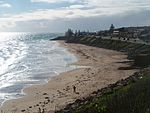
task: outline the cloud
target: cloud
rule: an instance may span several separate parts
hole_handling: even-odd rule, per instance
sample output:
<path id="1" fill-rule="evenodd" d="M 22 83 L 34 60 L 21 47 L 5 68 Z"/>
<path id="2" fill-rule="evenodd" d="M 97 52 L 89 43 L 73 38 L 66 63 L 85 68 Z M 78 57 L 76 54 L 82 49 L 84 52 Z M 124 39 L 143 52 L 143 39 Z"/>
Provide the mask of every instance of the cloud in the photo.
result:
<path id="1" fill-rule="evenodd" d="M 6 29 L 9 28 L 14 28 L 16 25 L 15 21 L 8 20 L 10 21 L 6 20 L 1 20 L 0 18 L 0 30 Z"/>
<path id="2" fill-rule="evenodd" d="M 140 1 L 142 0 L 31 0 L 31 2 L 37 2 L 50 3 L 48 4 L 55 3 L 64 3 L 68 2 L 69 3 L 74 3 L 69 6 L 52 9 L 42 9 L 34 10 L 27 12 L 11 15 L 13 14 L 5 14 L 6 16 L 1 17 L 0 20 L 0 26 L 2 29 L 2 26 L 9 27 L 16 26 L 16 23 L 24 22 L 27 23 L 32 21 L 36 21 L 38 25 L 42 28 L 45 28 L 49 25 L 41 21 L 61 21 L 61 22 L 65 21 L 69 21 L 77 19 L 79 20 L 83 19 L 86 21 L 87 18 L 91 18 L 91 22 L 93 19 L 94 18 L 101 18 L 108 17 L 108 18 L 116 16 L 117 17 L 128 17 L 128 15 L 131 15 L 137 13 L 140 15 L 139 11 L 140 12 L 147 10 L 145 11 L 150 11 L 150 1 L 148 0 Z M 2 2 L 2 4 L 0 1 L 0 6 L 5 3 Z M 9 5 L 5 5 L 5 7 L 9 7 Z M 11 26 L 9 26 L 9 23 L 11 23 Z M 37 22 L 38 21 L 40 21 L 40 23 Z"/>
<path id="3" fill-rule="evenodd" d="M 11 4 L 6 3 L 2 1 L 0 1 L 0 8 L 8 8 L 12 7 Z"/>
<path id="4" fill-rule="evenodd" d="M 116 26 L 114 27 L 131 26 L 149 25 L 150 21 L 149 19 L 150 17 L 149 11 L 143 11 L 141 12 L 137 12 L 139 13 L 134 12 L 129 13 L 129 15 L 112 16 L 108 16 L 98 17 L 100 16 L 95 17 L 79 18 L 77 18 L 69 20 L 50 20 L 52 21 L 46 20 L 41 20 L 31 21 L 17 22 L 17 30 L 15 31 L 38 32 L 65 32 L 68 28 L 72 28 L 74 30 L 78 29 L 83 30 L 96 31 L 104 29 L 109 29 L 111 23 L 112 25 L 112 23 Z M 143 20 L 145 21 L 140 21 Z"/>
<path id="5" fill-rule="evenodd" d="M 131 12 L 138 12 L 144 10 L 150 10 L 150 6 L 149 2 L 144 3 L 142 2 L 136 2 L 136 3 L 129 1 L 131 2 L 126 2 L 129 0 L 119 0 L 116 2 L 113 0 L 86 0 L 87 3 L 83 5 L 71 5 L 68 7 L 59 8 L 55 9 L 40 9 L 32 11 L 19 14 L 13 15 L 11 15 L 7 18 L 10 19 L 16 21 L 24 21 L 41 20 L 55 20 L 60 19 L 65 20 L 77 18 L 82 18 L 102 16 L 119 15 L 125 15 Z M 48 1 L 55 2 L 58 0 L 34 0 L 37 1 Z M 6 18 L 4 18 L 4 19 L 8 19 Z M 74 1 L 76 0 L 71 0 Z M 62 0 L 64 1 L 66 0 Z"/>
<path id="6" fill-rule="evenodd" d="M 60 8 L 60 10 L 63 10 L 65 12 L 68 10 L 73 10 L 71 11 L 74 12 L 74 16 L 73 14 L 72 17 L 75 17 L 80 15 L 80 17 L 84 17 L 85 15 L 87 18 L 87 13 L 89 16 L 98 15 L 109 15 L 125 13 L 132 11 L 134 12 L 135 11 L 149 10 L 150 8 L 150 1 L 148 0 L 141 1 L 139 0 L 31 0 L 31 2 L 38 2 L 55 3 L 64 3 L 62 2 L 77 3 L 66 7 L 64 8 L 68 9 L 66 10 Z M 75 13 L 79 13 L 80 14 L 75 14 Z M 58 13 L 60 12 L 58 11 L 57 11 Z M 68 17 L 70 17 L 69 14 Z"/>
<path id="7" fill-rule="evenodd" d="M 67 8 L 72 9 L 82 9 L 91 8 L 86 6 L 87 5 L 71 5 Z"/>
<path id="8" fill-rule="evenodd" d="M 51 3 L 59 3 L 66 2 L 73 3 L 80 2 L 80 0 L 31 0 L 31 2 L 38 2 Z"/>
<path id="9" fill-rule="evenodd" d="M 60 9 L 40 9 L 38 10 L 25 13 L 23 13 L 15 15 L 9 15 L 9 17 L 1 18 L 0 19 L 2 20 L 21 21 L 25 21 L 40 20 L 56 20 L 61 19 L 63 20 L 75 18 L 86 17 L 96 16 L 97 14 L 90 10 L 84 11 L 80 9 L 76 8 L 62 8 Z"/>
<path id="10" fill-rule="evenodd" d="M 9 4 L 7 3 L 3 4 L 0 4 L 0 7 L 7 8 L 13 7 Z"/>

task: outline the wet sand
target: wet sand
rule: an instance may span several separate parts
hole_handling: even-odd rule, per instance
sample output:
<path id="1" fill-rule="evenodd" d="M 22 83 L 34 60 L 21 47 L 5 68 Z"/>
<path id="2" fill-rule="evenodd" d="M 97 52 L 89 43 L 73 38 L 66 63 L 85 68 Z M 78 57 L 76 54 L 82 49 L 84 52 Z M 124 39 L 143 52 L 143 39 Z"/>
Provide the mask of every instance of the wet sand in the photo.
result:
<path id="1" fill-rule="evenodd" d="M 79 44 L 67 44 L 62 41 L 59 41 L 60 45 L 66 47 L 71 52 L 78 57 L 79 61 L 71 65 L 83 66 L 85 68 L 76 69 L 72 71 L 66 72 L 63 73 L 58 76 L 52 78 L 47 84 L 41 85 L 37 85 L 24 89 L 24 93 L 26 93 L 26 96 L 22 98 L 13 100 L 10 100 L 4 103 L 0 110 L 4 111 L 6 113 L 36 113 L 39 111 L 46 111 L 46 113 L 52 113 L 56 110 L 63 108 L 66 105 L 73 102 L 77 99 L 78 99 L 89 96 L 92 92 L 107 86 L 110 84 L 114 83 L 119 80 L 122 79 L 126 78 L 138 70 L 133 69 L 131 70 L 121 70 L 118 68 L 125 67 L 129 67 L 130 65 L 128 62 L 127 57 L 128 56 L 123 53 L 111 50 L 93 47 L 83 45 Z M 73 86 L 77 87 L 76 88 L 76 92 L 73 91 Z"/>

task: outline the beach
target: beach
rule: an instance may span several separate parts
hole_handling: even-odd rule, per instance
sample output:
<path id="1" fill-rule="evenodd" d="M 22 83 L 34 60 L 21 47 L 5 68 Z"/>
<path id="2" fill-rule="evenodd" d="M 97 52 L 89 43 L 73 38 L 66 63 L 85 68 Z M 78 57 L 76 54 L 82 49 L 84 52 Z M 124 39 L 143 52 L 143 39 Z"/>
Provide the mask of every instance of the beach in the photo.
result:
<path id="1" fill-rule="evenodd" d="M 60 75 L 56 76 L 49 80 L 49 82 L 43 85 L 35 85 L 31 87 L 26 88 L 23 92 L 27 95 L 22 98 L 13 100 L 10 100 L 4 103 L 0 110 L 5 112 L 6 113 L 35 113 L 39 111 L 45 111 L 49 113 L 53 113 L 56 110 L 58 110 L 66 106 L 67 104 L 72 103 L 77 99 L 84 98 L 90 96 L 92 92 L 97 91 L 97 90 L 107 86 L 110 84 L 114 83 L 119 80 L 124 79 L 130 76 L 138 70 L 136 69 L 123 70 L 124 68 L 129 67 L 130 67 L 130 63 L 128 62 L 127 55 L 124 54 L 126 53 L 117 52 L 117 51 L 100 48 L 82 45 L 83 44 L 78 44 L 64 43 L 63 41 L 59 41 L 59 42 L 61 46 L 66 48 L 78 58 L 78 62 L 69 65 L 76 65 L 77 67 L 76 69 L 68 72 L 61 73 Z M 74 92 L 73 86 L 77 87 L 75 92 Z M 77 68 L 80 67 L 81 65 L 81 68 Z"/>

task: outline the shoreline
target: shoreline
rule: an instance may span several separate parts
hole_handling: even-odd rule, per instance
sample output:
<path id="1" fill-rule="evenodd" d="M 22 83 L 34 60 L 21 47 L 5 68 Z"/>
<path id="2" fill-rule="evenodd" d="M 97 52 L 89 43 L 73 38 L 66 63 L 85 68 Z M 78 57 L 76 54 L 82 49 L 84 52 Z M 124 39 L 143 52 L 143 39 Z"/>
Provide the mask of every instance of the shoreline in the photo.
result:
<path id="1" fill-rule="evenodd" d="M 127 56 L 120 52 L 118 52 L 111 50 L 93 47 L 91 47 L 79 44 L 67 44 L 62 41 L 58 42 L 62 45 L 59 45 L 67 48 L 67 50 L 77 56 L 78 60 L 75 64 L 74 62 L 73 65 L 85 66 L 89 66 L 90 67 L 86 68 L 77 69 L 59 74 L 58 76 L 54 77 L 47 83 L 43 85 L 38 85 L 32 86 L 26 89 L 24 89 L 25 97 L 24 97 L 20 99 L 11 100 L 5 103 L 4 104 L 1 109 L 2 109 L 7 113 L 11 113 L 12 111 L 16 111 L 16 113 L 27 112 L 38 112 L 39 108 L 41 109 L 45 109 L 45 111 L 49 111 L 49 113 L 53 113 L 55 111 L 53 110 L 58 110 L 65 107 L 68 104 L 73 102 L 77 99 L 79 99 L 83 97 L 86 97 L 92 93 L 92 92 L 102 88 L 121 79 L 127 78 L 135 72 L 138 70 L 124 70 L 122 73 L 122 70 L 118 70 L 118 68 L 124 66 L 128 68 L 129 64 L 125 64 L 120 62 L 127 61 L 128 61 L 126 57 L 128 57 Z M 72 89 L 72 85 L 75 85 L 77 88 L 77 92 L 80 94 L 75 94 Z"/>
<path id="2" fill-rule="evenodd" d="M 70 54 L 68 55 L 70 59 L 69 63 L 67 60 L 66 62 L 67 64 L 65 68 L 56 72 L 56 70 L 54 74 L 49 74 L 53 76 L 50 76 L 45 79 L 39 79 L 40 82 L 28 85 L 22 88 L 18 94 L 16 92 L 16 96 L 12 96 L 12 98 L 6 98 L 0 105 L 0 109 L 6 101 L 6 103 L 12 100 L 15 100 L 25 97 L 27 94 L 24 90 L 29 88 L 33 86 L 37 86 L 47 84 L 53 77 L 57 76 L 61 73 L 66 72 L 70 70 L 73 70 L 74 68 L 74 66 L 69 64 L 72 63 L 73 61 L 73 63 L 77 61 L 77 58 L 73 56 L 75 55 L 69 53 L 67 49 L 68 48 L 63 48 L 61 47 L 59 42 L 55 41 L 52 43 L 55 43 L 57 47 L 62 49 L 62 51 L 66 51 L 65 52 Z"/>

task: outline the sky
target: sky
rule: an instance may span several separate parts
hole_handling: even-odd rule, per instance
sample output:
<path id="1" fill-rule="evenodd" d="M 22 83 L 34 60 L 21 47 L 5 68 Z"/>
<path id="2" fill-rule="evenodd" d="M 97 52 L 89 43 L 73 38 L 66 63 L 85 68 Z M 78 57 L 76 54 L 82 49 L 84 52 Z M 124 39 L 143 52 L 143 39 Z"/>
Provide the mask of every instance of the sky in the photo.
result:
<path id="1" fill-rule="evenodd" d="M 110 24 L 114 24 L 115 27 L 130 26 L 146 26 L 150 25 L 150 0 L 0 0 L 0 32 L 63 32 L 70 28 L 75 30 L 76 29 L 93 31 L 97 31 L 110 28 Z"/>

